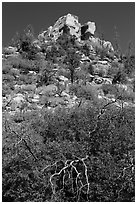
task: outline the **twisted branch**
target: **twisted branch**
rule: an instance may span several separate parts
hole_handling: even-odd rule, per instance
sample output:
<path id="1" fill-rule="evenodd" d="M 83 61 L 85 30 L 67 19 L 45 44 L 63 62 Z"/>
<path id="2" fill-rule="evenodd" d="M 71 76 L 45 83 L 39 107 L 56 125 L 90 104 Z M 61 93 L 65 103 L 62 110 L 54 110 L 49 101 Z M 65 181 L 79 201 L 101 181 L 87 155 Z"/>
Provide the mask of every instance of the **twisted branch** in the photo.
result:
<path id="1" fill-rule="evenodd" d="M 89 134 L 91 138 L 92 134 L 94 134 L 98 129 L 99 122 L 100 118 L 104 113 L 107 107 L 112 104 L 115 103 L 116 103 L 116 99 L 112 101 L 111 101 L 103 106 L 100 110 L 99 114 L 97 116 L 97 121 L 95 126 L 93 130 L 89 133 Z"/>
<path id="2" fill-rule="evenodd" d="M 5 119 L 6 125 L 7 126 L 8 126 L 10 132 L 15 134 L 17 137 L 18 138 L 20 139 L 19 142 L 18 142 L 15 144 L 14 145 L 16 148 L 18 144 L 19 145 L 22 141 L 23 142 L 28 150 L 35 160 L 36 161 L 39 159 L 35 156 L 27 142 L 24 138 L 13 130 L 11 128 L 8 121 L 6 120 L 8 119 Z M 6 131 L 7 131 L 7 127 L 6 126 Z"/>
<path id="3" fill-rule="evenodd" d="M 51 175 L 49 179 L 53 194 L 57 193 L 56 192 L 56 187 L 54 183 L 53 182 L 53 178 L 54 178 L 61 175 L 61 173 L 63 173 L 63 177 L 61 179 L 63 186 L 61 190 L 65 188 L 65 178 L 68 172 L 69 176 L 68 180 L 69 179 L 72 180 L 72 185 L 71 189 L 74 194 L 75 194 L 74 185 L 73 187 L 73 182 L 75 182 L 76 186 L 76 195 L 78 196 L 78 200 L 80 199 L 80 195 L 82 190 L 86 185 L 87 187 L 87 192 L 86 190 L 87 197 L 88 199 L 89 189 L 89 184 L 87 170 L 87 166 L 84 161 L 89 157 L 87 155 L 86 157 L 81 159 L 82 158 L 76 157 L 75 158 L 77 159 L 71 160 L 66 160 L 65 162 L 61 160 L 60 161 L 64 163 L 64 166 L 58 173 L 55 169 L 55 172 Z M 82 166 L 84 167 L 84 176 L 81 177 L 84 178 L 85 178 L 86 184 L 83 184 L 83 183 L 80 177 L 82 175 L 81 171 L 80 173 L 77 166 L 78 162 L 82 162 Z M 43 169 L 41 170 L 42 174 L 47 168 L 55 166 L 56 168 L 59 161 L 56 161 L 56 162 L 52 164 L 47 166 Z M 74 178 L 72 171 L 74 170 L 76 174 L 76 177 Z M 80 183 L 80 188 L 78 185 L 78 180 Z"/>

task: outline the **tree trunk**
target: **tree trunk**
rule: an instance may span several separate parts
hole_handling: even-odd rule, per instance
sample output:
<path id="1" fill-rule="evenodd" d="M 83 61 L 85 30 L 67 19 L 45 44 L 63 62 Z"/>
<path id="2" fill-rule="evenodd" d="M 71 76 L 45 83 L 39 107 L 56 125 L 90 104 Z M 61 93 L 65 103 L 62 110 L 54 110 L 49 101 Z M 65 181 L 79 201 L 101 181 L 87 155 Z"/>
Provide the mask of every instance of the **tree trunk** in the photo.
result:
<path id="1" fill-rule="evenodd" d="M 71 76 L 70 75 L 71 78 L 71 82 L 73 85 L 74 79 L 74 71 L 72 69 L 70 74 Z"/>

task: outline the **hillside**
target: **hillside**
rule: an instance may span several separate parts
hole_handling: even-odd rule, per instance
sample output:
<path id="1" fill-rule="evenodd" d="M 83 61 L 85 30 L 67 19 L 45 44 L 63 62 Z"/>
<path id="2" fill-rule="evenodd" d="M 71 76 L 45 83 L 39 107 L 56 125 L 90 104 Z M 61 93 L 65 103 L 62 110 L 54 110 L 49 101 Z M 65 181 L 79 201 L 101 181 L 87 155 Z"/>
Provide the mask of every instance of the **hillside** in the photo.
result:
<path id="1" fill-rule="evenodd" d="M 112 43 L 100 37 L 95 36 L 96 26 L 95 22 L 88 22 L 83 25 L 79 22 L 78 17 L 68 13 L 67 15 L 59 18 L 54 25 L 49 27 L 46 31 L 42 31 L 37 37 L 34 36 L 33 29 L 29 25 L 23 34 L 18 34 L 13 38 L 9 47 L 3 48 L 2 61 L 2 81 L 3 151 L 3 201 L 8 202 L 75 202 L 81 201 L 98 202 L 134 202 L 134 157 L 135 143 L 134 139 L 135 131 L 134 117 L 135 113 L 135 57 L 131 54 L 129 49 L 127 55 L 123 55 L 119 50 L 113 47 Z"/>

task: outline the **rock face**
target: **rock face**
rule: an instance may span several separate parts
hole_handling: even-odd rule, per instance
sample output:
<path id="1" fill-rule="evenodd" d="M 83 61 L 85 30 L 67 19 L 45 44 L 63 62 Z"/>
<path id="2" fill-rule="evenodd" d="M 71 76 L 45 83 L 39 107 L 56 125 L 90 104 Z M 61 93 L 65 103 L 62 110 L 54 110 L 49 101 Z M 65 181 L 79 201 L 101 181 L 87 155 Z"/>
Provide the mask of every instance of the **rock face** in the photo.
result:
<path id="1" fill-rule="evenodd" d="M 88 40 L 90 40 L 91 49 L 96 47 L 101 48 L 102 46 L 104 50 L 105 49 L 109 52 L 113 52 L 114 50 L 112 45 L 111 42 L 102 40 L 98 39 L 100 38 L 95 38 L 94 35 L 96 28 L 95 22 L 88 21 L 88 22 L 82 25 L 79 23 L 78 18 L 77 16 L 71 14 L 67 14 L 67 15 L 60 17 L 53 26 L 51 26 L 45 31 L 39 34 L 38 38 L 40 42 L 48 42 L 48 39 L 51 38 L 55 40 L 56 41 L 59 37 L 61 35 L 64 33 L 68 34 L 68 33 L 73 36 L 75 36 L 78 42 Z"/>
<path id="2" fill-rule="evenodd" d="M 90 37 L 90 44 L 94 49 L 96 47 L 101 49 L 102 48 L 109 52 L 113 52 L 114 50 L 113 46 L 112 46 L 111 42 L 99 39 L 100 38 Z"/>
<path id="3" fill-rule="evenodd" d="M 44 41 L 48 41 L 48 38 L 51 37 L 55 40 L 57 40 L 59 36 L 63 34 L 64 33 L 68 33 L 71 35 L 76 37 L 79 41 L 82 40 L 86 40 L 90 39 L 91 43 L 92 46 L 93 44 L 93 47 L 98 46 L 98 47 L 103 46 L 103 48 L 108 50 L 110 52 L 114 51 L 112 44 L 108 41 L 100 40 L 99 38 L 95 38 L 94 35 L 96 28 L 95 22 L 88 21 L 88 22 L 83 25 L 81 25 L 78 21 L 78 17 L 71 14 L 67 14 L 67 15 L 60 17 L 56 22 L 53 27 L 51 26 L 49 27 L 47 31 L 45 31 L 38 36 L 39 40 Z"/>
<path id="4" fill-rule="evenodd" d="M 103 42 L 103 46 L 106 50 L 107 48 L 109 52 L 113 52 L 114 50 L 113 46 L 112 46 L 111 42 L 107 41 L 105 41 Z"/>
<path id="5" fill-rule="evenodd" d="M 74 36 L 78 39 L 86 40 L 90 37 L 88 36 L 94 36 L 94 33 L 96 29 L 95 23 L 90 21 L 83 25 L 81 25 L 78 21 L 78 17 L 74 15 L 70 14 L 68 14 L 64 16 L 59 18 L 56 22 L 53 27 L 51 26 L 49 27 L 47 31 L 45 31 L 40 34 L 39 33 L 38 39 L 41 41 L 45 40 L 45 42 L 48 38 L 49 37 L 53 37 L 55 40 L 58 39 L 59 36 L 64 33 L 69 33 L 69 34 Z"/>
<path id="6" fill-rule="evenodd" d="M 70 14 L 66 14 L 68 15 L 59 18 L 56 22 L 53 27 L 51 26 L 49 27 L 47 31 L 45 31 L 38 36 L 39 39 L 41 40 L 45 39 L 46 41 L 49 36 L 54 38 L 54 40 L 58 39 L 59 36 L 64 33 L 68 33 L 68 32 L 72 35 L 77 36 L 75 37 L 79 38 L 81 34 L 81 25 L 78 21 L 78 17 Z"/>
<path id="7" fill-rule="evenodd" d="M 43 42 L 48 41 L 49 36 L 50 38 L 51 29 L 52 31 L 52 26 L 51 26 L 47 29 L 49 30 L 44 31 L 38 35 L 38 38 L 40 42 Z"/>
<path id="8" fill-rule="evenodd" d="M 53 35 L 55 40 L 63 33 L 68 33 L 68 31 L 71 35 L 75 35 L 78 39 L 80 37 L 81 33 L 80 31 L 81 25 L 78 21 L 78 17 L 70 14 L 67 14 L 67 15 L 60 18 L 58 20 L 52 28 L 50 32 L 50 35 Z"/>
<path id="9" fill-rule="evenodd" d="M 82 26 L 81 27 L 81 40 L 88 40 L 90 36 L 94 36 L 94 33 L 96 29 L 95 23 L 93 22 L 89 22 L 91 21 L 88 22 Z"/>

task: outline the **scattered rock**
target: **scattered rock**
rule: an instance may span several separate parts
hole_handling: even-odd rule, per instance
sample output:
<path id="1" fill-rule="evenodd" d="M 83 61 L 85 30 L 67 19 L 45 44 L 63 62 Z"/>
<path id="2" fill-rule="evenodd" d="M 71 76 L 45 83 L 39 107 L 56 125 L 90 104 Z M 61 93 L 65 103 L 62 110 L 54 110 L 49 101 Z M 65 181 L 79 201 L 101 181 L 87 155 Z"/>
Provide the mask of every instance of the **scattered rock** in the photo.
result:
<path id="1" fill-rule="evenodd" d="M 62 91 L 61 96 L 64 97 L 70 98 L 70 95 L 68 94 L 64 91 Z"/>
<path id="2" fill-rule="evenodd" d="M 94 80 L 95 83 L 98 84 L 102 84 L 103 82 L 103 78 L 99 77 L 95 77 Z"/>
<path id="3" fill-rule="evenodd" d="M 51 85 L 45 86 L 40 87 L 36 89 L 35 93 L 37 94 L 44 95 L 48 95 L 46 96 L 50 95 L 49 96 L 55 95 L 58 89 L 56 85 L 52 84 Z"/>
<path id="4" fill-rule="evenodd" d="M 15 110 L 16 112 L 17 108 L 22 109 L 24 109 L 27 104 L 26 100 L 25 102 L 25 97 L 21 94 L 19 93 L 14 96 L 16 97 L 13 97 L 12 101 L 11 99 L 11 106 L 10 104 L 11 110 Z"/>
<path id="5" fill-rule="evenodd" d="M 36 85 L 34 84 L 30 84 L 26 85 L 21 85 L 21 90 L 28 91 L 35 91 L 36 87 Z"/>
<path id="6" fill-rule="evenodd" d="M 29 71 L 29 73 L 27 74 L 32 75 L 36 75 L 36 72 L 34 71 Z"/>
<path id="7" fill-rule="evenodd" d="M 7 55 L 11 54 L 15 54 L 17 52 L 17 48 L 15 47 L 10 46 L 5 48 L 4 49 L 4 54 L 8 54 Z"/>
<path id="8" fill-rule="evenodd" d="M 68 78 L 67 78 L 62 75 L 61 75 L 57 77 L 59 78 L 58 79 L 61 81 L 65 81 L 64 82 L 68 81 Z"/>
<path id="9" fill-rule="evenodd" d="M 101 75 L 103 76 L 101 77 L 106 77 L 108 73 L 108 71 L 110 68 L 110 64 L 105 62 L 103 65 L 102 61 L 100 64 L 100 61 L 95 64 L 92 64 L 92 66 L 94 70 L 94 74 Z"/>

